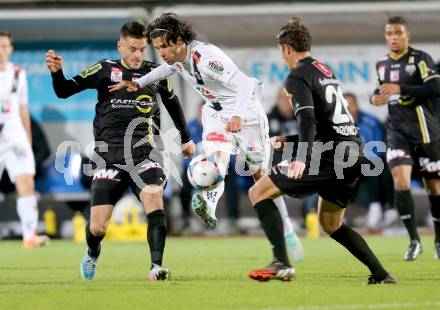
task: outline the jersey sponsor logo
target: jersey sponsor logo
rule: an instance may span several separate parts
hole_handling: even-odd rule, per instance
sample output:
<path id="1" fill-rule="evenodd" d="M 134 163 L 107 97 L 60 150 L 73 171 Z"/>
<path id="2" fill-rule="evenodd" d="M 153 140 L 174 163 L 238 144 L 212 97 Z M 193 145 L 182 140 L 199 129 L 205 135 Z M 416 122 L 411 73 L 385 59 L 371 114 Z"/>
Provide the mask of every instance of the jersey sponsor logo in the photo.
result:
<path id="1" fill-rule="evenodd" d="M 224 67 L 222 63 L 218 61 L 209 61 L 208 66 L 209 69 L 214 72 L 218 74 L 222 74 L 224 70 Z"/>
<path id="2" fill-rule="evenodd" d="M 406 64 L 405 70 L 411 77 L 416 71 L 416 66 L 413 64 L 408 64 L 407 66 Z"/>
<path id="3" fill-rule="evenodd" d="M 195 63 L 197 64 L 199 63 L 201 58 L 201 54 L 200 53 L 196 51 L 192 51 L 191 54 L 191 56 Z"/>
<path id="4" fill-rule="evenodd" d="M 119 172 L 118 170 L 111 169 L 105 170 L 107 169 L 103 169 L 96 172 L 95 173 L 93 177 L 94 180 L 98 179 L 117 180 L 115 178 Z"/>
<path id="5" fill-rule="evenodd" d="M 87 77 L 95 74 L 100 70 L 102 69 L 102 65 L 99 63 L 98 63 L 87 69 L 83 71 L 80 75 L 83 78 L 87 78 Z"/>
<path id="6" fill-rule="evenodd" d="M 135 101 L 135 105 L 137 110 L 142 113 L 150 113 L 152 109 L 152 105 L 155 103 L 154 98 L 148 95 L 141 95 L 137 97 Z"/>
<path id="7" fill-rule="evenodd" d="M 385 66 L 383 65 L 378 68 L 378 73 L 379 79 L 380 81 L 384 81 L 385 77 Z"/>
<path id="8" fill-rule="evenodd" d="M 320 78 L 319 81 L 322 86 L 325 86 L 329 84 L 340 84 L 340 81 L 337 79 Z"/>
<path id="9" fill-rule="evenodd" d="M 399 70 L 391 70 L 390 73 L 390 81 L 393 82 L 398 82 L 400 78 L 399 77 Z"/>
<path id="10" fill-rule="evenodd" d="M 397 158 L 410 158 L 410 157 L 404 150 L 398 149 L 388 149 L 387 152 L 386 156 L 387 158 L 387 162 L 389 162 Z"/>
<path id="11" fill-rule="evenodd" d="M 122 77 L 123 73 L 122 70 L 116 67 L 112 67 L 111 74 L 111 81 L 114 82 L 122 82 Z"/>
<path id="12" fill-rule="evenodd" d="M 209 132 L 206 137 L 206 141 L 215 142 L 228 142 L 228 141 L 225 135 L 220 133 L 213 132 Z"/>
<path id="13" fill-rule="evenodd" d="M 313 65 L 320 71 L 325 75 L 328 77 L 332 77 L 333 75 L 333 74 L 329 67 L 319 61 L 315 60 L 317 61 L 312 62 L 312 66 Z"/>

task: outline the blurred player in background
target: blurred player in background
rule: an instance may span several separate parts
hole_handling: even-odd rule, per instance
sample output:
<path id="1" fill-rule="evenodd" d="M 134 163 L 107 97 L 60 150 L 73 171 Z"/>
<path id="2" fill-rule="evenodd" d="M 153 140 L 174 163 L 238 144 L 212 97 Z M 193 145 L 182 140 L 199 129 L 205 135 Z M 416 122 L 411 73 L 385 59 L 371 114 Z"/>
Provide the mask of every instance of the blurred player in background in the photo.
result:
<path id="1" fill-rule="evenodd" d="M 320 196 L 318 208 L 319 221 L 324 231 L 353 254 L 361 262 L 369 268 L 371 275 L 368 279 L 367 284 L 388 283 L 396 283 L 395 279 L 385 270 L 361 235 L 343 223 L 345 208 L 351 200 L 354 188 L 361 173 L 362 151 L 362 142 L 352 117 L 348 111 L 339 80 L 327 66 L 311 57 L 311 34 L 298 18 L 292 18 L 281 30 L 277 36 L 277 42 L 290 72 L 285 82 L 286 92 L 291 96 L 291 102 L 298 124 L 298 139 L 300 144 L 295 159 L 291 162 L 284 161 L 273 168 L 273 173 L 262 177 L 249 191 L 250 200 L 257 213 L 267 237 L 273 247 L 274 261 L 266 267 L 252 271 L 249 275 L 253 280 L 264 281 L 273 279 L 288 280 L 295 276 L 295 271 L 289 262 L 283 240 L 282 228 L 283 224 L 279 213 L 272 199 L 284 193 L 299 198 L 308 194 L 317 192 Z M 320 143 L 331 146 L 314 148 Z M 350 161 L 351 165 L 344 165 Z"/>
<path id="2" fill-rule="evenodd" d="M 48 243 L 48 237 L 37 235 L 38 214 L 37 201 L 34 178 L 35 174 L 35 164 L 34 155 L 32 151 L 31 126 L 30 117 L 28 109 L 28 90 L 25 70 L 9 61 L 13 51 L 13 42 L 11 34 L 5 31 L 0 31 L 0 174 L 6 169 L 10 179 L 15 185 L 17 192 L 17 211 L 21 222 L 24 248 L 31 248 L 43 246 Z"/>
<path id="3" fill-rule="evenodd" d="M 440 96 L 440 76 L 437 71 L 436 65 L 429 54 L 409 46 L 410 36 L 406 20 L 398 16 L 390 18 L 385 27 L 385 39 L 391 52 L 376 64 L 378 86 L 371 97 L 371 104 L 378 106 L 388 104 L 389 112 L 389 119 L 387 125 L 387 140 L 388 144 L 387 159 L 394 181 L 396 205 L 410 238 L 410 244 L 404 256 L 405 261 L 414 261 L 422 251 L 422 247 L 416 226 L 414 203 L 410 192 L 411 182 L 411 176 L 413 165 L 420 171 L 428 191 L 435 231 L 435 257 L 440 260 L 440 122 L 433 109 L 436 98 Z"/>
<path id="4" fill-rule="evenodd" d="M 135 81 L 124 81 L 109 88 L 113 91 L 128 87 L 130 91 L 156 82 L 178 72 L 186 82 L 206 100 L 203 110 L 203 144 L 205 155 L 214 157 L 223 177 L 225 177 L 231 153 L 242 152 L 254 179 L 258 180 L 263 174 L 263 169 L 267 168 L 269 161 L 268 120 L 260 103 L 262 88 L 262 83 L 258 80 L 244 74 L 224 52 L 216 46 L 195 40 L 196 36 L 191 25 L 172 13 L 165 13 L 147 25 L 148 38 L 165 62 L 152 72 Z M 215 211 L 219 200 L 224 191 L 224 180 L 215 189 L 194 194 L 192 201 L 192 208 L 211 229 L 215 227 L 217 222 Z M 275 202 L 281 213 L 285 227 L 286 241 L 293 256 L 301 258 L 302 253 L 297 254 L 299 240 L 293 230 L 293 226 L 288 217 L 287 207 L 282 197 L 278 197 Z"/>
<path id="5" fill-rule="evenodd" d="M 58 97 L 67 98 L 86 89 L 97 89 L 98 100 L 94 122 L 94 135 L 96 147 L 93 162 L 98 163 L 98 158 L 104 161 L 104 167 L 98 167 L 94 175 L 91 187 L 92 194 L 90 222 L 86 226 L 86 239 L 88 247 L 80 266 L 82 277 L 91 281 L 95 276 L 97 263 L 101 250 L 101 242 L 107 231 L 114 205 L 129 187 L 143 204 L 148 221 L 147 237 L 150 250 L 151 264 L 149 280 L 168 280 L 171 271 L 162 265 L 166 235 L 166 221 L 163 206 L 163 189 L 166 183 L 166 177 L 161 162 L 161 158 L 157 158 L 153 134 L 157 134 L 160 120 L 160 111 L 157 94 L 159 95 L 181 135 L 183 153 L 190 158 L 196 146 L 190 139 L 181 107 L 169 81 L 164 79 L 151 86 L 140 87 L 136 92 L 129 92 L 125 89 L 110 93 L 107 87 L 126 79 L 130 79 L 141 76 L 153 70 L 157 65 L 144 60 L 147 43 L 145 36 L 145 26 L 137 22 L 129 22 L 122 26 L 118 43 L 118 49 L 122 59 L 112 60 L 103 60 L 69 80 L 64 77 L 62 57 L 51 50 L 46 54 L 47 65 L 52 75 L 54 90 Z M 128 129 L 135 118 L 143 121 L 135 127 L 132 136 L 127 136 Z M 129 150 L 123 148 L 128 142 L 131 147 Z M 103 143 L 108 146 L 108 150 L 99 146 Z M 132 158 L 127 158 L 127 151 Z M 125 169 L 121 168 L 125 164 Z"/>

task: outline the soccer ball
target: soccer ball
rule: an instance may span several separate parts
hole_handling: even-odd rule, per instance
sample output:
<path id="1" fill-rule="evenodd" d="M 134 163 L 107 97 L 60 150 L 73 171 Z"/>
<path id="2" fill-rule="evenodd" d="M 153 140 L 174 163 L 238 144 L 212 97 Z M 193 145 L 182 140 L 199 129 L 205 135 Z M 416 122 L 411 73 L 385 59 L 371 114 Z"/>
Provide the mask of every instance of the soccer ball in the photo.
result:
<path id="1" fill-rule="evenodd" d="M 213 189 L 219 185 L 223 180 L 216 162 L 215 162 L 213 157 L 207 157 L 203 154 L 200 154 L 192 159 L 188 167 L 187 172 L 188 179 L 192 186 L 198 189 L 203 190 L 209 190 Z"/>

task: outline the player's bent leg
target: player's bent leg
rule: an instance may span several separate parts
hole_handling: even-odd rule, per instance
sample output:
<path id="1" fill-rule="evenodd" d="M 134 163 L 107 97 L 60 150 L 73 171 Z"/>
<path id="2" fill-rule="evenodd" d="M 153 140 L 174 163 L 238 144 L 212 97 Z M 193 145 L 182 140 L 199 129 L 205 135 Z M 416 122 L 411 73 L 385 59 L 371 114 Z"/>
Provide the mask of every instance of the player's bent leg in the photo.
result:
<path id="1" fill-rule="evenodd" d="M 293 225 L 289 217 L 289 216 L 286 204 L 282 195 L 273 200 L 279 211 L 283 221 L 284 235 L 287 248 L 289 254 L 294 262 L 302 261 L 304 258 L 304 250 L 301 242 L 294 230 Z M 253 176 L 255 183 L 263 176 L 262 170 L 258 170 Z"/>
<path id="2" fill-rule="evenodd" d="M 436 259 L 440 260 L 440 179 L 436 178 L 432 179 L 426 179 L 424 180 L 428 190 L 431 207 L 431 214 L 433 219 L 435 235 L 434 246 L 435 251 L 435 255 L 434 255 Z"/>
<path id="3" fill-rule="evenodd" d="M 80 265 L 80 274 L 82 279 L 89 280 L 93 280 L 96 273 L 97 262 L 101 251 L 101 242 L 105 235 L 112 215 L 113 205 L 96 205 L 91 207 L 90 222 L 86 226 L 86 240 L 88 249 L 84 255 Z"/>
<path id="4" fill-rule="evenodd" d="M 274 259 L 272 263 L 267 267 L 255 270 L 248 274 L 252 279 L 260 281 L 265 281 L 273 279 L 290 280 L 294 277 L 295 271 L 289 262 L 284 235 L 283 221 L 277 207 L 273 202 L 273 198 L 280 196 L 281 192 L 277 186 L 270 180 L 269 176 L 265 175 L 253 185 L 249 191 L 249 196 L 260 221 L 262 227 L 268 239 L 272 246 Z"/>
<path id="5" fill-rule="evenodd" d="M 164 281 L 170 279 L 170 269 L 162 265 L 167 231 L 165 214 L 163 208 L 163 188 L 161 185 L 151 184 L 144 187 L 140 194 L 140 198 L 143 204 L 147 217 L 148 223 L 147 234 L 147 238 L 150 251 L 151 266 L 149 276 L 149 280 L 152 281 L 160 280 Z"/>
<path id="6" fill-rule="evenodd" d="M 21 174 L 14 176 L 14 180 L 18 195 L 17 202 L 17 212 L 21 222 L 23 238 L 23 247 L 28 249 L 45 246 L 49 243 L 49 238 L 44 235 L 37 235 L 38 215 L 37 199 L 35 193 L 34 176 L 31 174 Z"/>
<path id="7" fill-rule="evenodd" d="M 410 190 L 412 166 L 407 164 L 405 165 L 396 165 L 391 170 L 395 189 L 396 205 L 403 223 L 408 232 L 410 239 L 410 243 L 407 250 L 404 255 L 404 260 L 409 261 L 415 260 L 422 251 L 422 247 L 417 230 L 415 218 L 415 211 L 414 202 Z"/>
<path id="8" fill-rule="evenodd" d="M 208 229 L 214 229 L 217 223 L 217 219 L 215 213 L 218 202 L 224 191 L 225 184 L 223 180 L 217 187 L 211 190 L 204 190 L 200 193 L 195 193 L 192 198 L 191 203 L 193 211 L 204 221 Z M 230 155 L 224 152 L 214 152 L 208 156 L 213 156 L 216 163 L 219 169 L 221 175 L 224 180 L 226 173 L 227 169 Z"/>
<path id="9" fill-rule="evenodd" d="M 367 284 L 390 284 L 397 283 L 393 276 L 386 271 L 361 235 L 349 227 L 342 223 L 342 219 L 345 212 L 345 208 L 335 203 L 320 198 L 318 206 L 318 214 L 320 223 L 324 231 L 330 235 L 330 237 L 342 245 L 354 256 L 365 265 L 368 267 L 371 272 L 371 276 L 367 279 Z"/>

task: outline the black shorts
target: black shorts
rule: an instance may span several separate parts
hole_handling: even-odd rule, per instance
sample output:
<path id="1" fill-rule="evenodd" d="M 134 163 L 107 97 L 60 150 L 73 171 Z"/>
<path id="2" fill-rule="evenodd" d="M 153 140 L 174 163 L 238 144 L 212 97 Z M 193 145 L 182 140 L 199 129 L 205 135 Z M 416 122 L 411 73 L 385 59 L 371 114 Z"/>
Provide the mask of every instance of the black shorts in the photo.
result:
<path id="1" fill-rule="evenodd" d="M 435 140 L 428 143 L 414 143 L 410 141 L 402 134 L 399 132 L 393 131 L 388 133 L 388 139 L 387 160 L 390 170 L 399 165 L 409 165 L 413 166 L 420 171 L 421 176 L 426 179 L 433 179 L 440 178 L 440 140 Z"/>
<path id="2" fill-rule="evenodd" d="M 287 178 L 287 169 L 277 169 L 277 166 L 273 168 L 270 177 L 272 181 L 283 193 L 295 198 L 302 198 L 311 194 L 317 193 L 325 200 L 340 205 L 341 207 L 345 207 L 351 202 L 357 181 L 361 175 L 361 162 L 363 162 L 363 158 L 361 158 L 351 167 L 345 168 L 343 171 L 343 178 L 338 178 L 334 168 L 329 165 L 324 165 L 324 167 L 320 167 L 319 171 L 317 175 L 311 175 L 306 171 L 301 179 Z"/>
<path id="3" fill-rule="evenodd" d="M 139 151 L 132 157 L 133 161 L 133 165 L 129 166 L 122 160 L 118 163 L 114 162 L 123 150 L 122 148 L 114 149 L 109 147 L 109 152 L 103 154 L 97 153 L 106 161 L 105 168 L 99 167 L 94 173 L 91 188 L 91 203 L 92 207 L 98 205 L 114 205 L 120 199 L 127 189 L 131 189 L 138 199 L 140 199 L 140 194 L 143 188 L 148 185 L 157 185 L 165 187 L 167 180 L 162 165 L 154 161 L 148 159 L 149 150 L 145 150 Z M 93 166 L 97 167 L 95 162 Z"/>

